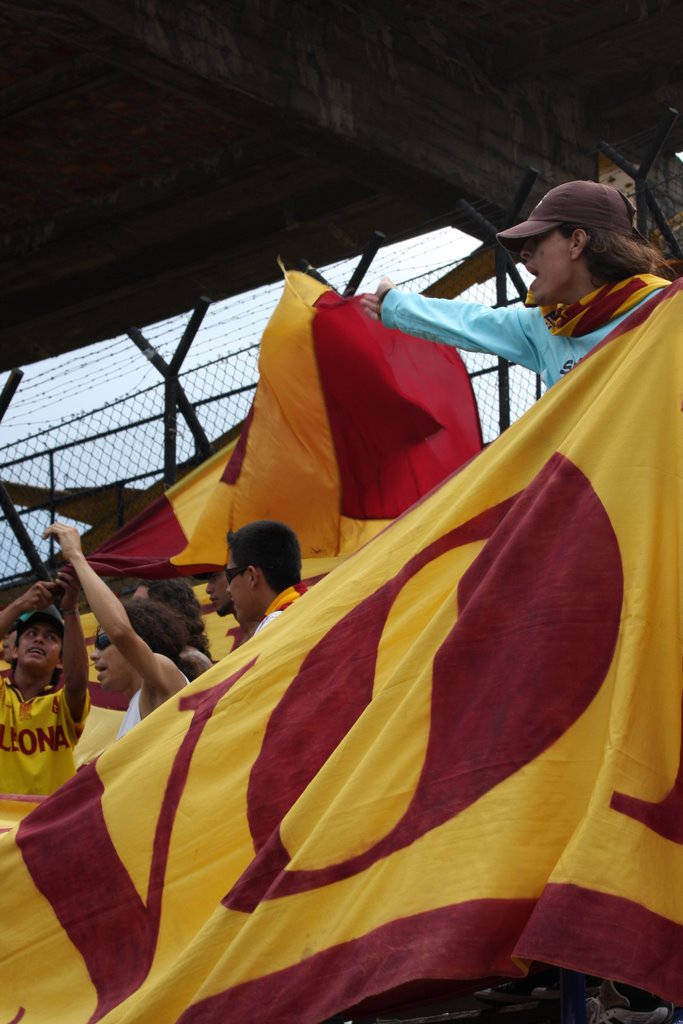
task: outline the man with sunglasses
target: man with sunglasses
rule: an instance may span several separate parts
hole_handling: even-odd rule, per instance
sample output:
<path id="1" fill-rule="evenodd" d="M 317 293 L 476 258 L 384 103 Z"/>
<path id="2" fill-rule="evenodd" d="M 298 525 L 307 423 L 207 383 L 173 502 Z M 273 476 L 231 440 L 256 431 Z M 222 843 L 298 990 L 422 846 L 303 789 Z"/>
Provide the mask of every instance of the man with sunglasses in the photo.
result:
<path id="1" fill-rule="evenodd" d="M 220 618 L 231 616 L 235 617 L 235 612 L 227 575 L 227 569 L 223 568 L 213 573 L 201 575 L 197 574 L 197 578 L 204 581 L 206 585 L 206 594 L 210 601 L 216 615 Z M 259 621 L 246 623 L 247 633 L 239 622 L 237 626 L 227 630 L 225 635 L 233 637 L 233 650 L 242 645 L 253 633 Z"/>
<path id="2" fill-rule="evenodd" d="M 74 748 L 82 732 L 89 709 L 88 688 L 88 657 L 77 608 L 78 582 L 74 580 L 63 586 L 40 581 L 0 612 L 0 636 L 16 628 L 16 638 L 12 653 L 10 679 L 0 682 L 0 792 L 48 795 L 75 774 Z M 61 613 L 52 603 L 61 591 Z M 63 674 L 64 687 L 58 688 Z"/>
<path id="3" fill-rule="evenodd" d="M 236 618 L 247 638 L 253 636 L 276 618 L 306 591 L 306 586 L 301 581 L 301 552 L 297 536 L 291 528 L 284 523 L 260 519 L 228 533 L 229 559 L 225 572 Z"/>

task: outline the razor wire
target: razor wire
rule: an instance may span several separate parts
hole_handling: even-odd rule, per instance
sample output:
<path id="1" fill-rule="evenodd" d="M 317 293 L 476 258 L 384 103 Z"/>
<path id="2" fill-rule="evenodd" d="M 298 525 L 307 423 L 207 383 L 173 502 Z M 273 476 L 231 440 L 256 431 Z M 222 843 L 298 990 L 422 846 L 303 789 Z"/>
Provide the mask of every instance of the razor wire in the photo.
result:
<path id="1" fill-rule="evenodd" d="M 41 557 L 49 563 L 52 552 L 40 539 L 45 528 L 56 517 L 101 531 L 102 539 L 144 508 L 161 488 L 164 451 L 164 385 L 157 372 L 124 335 L 30 367 L 0 430 L 0 479 L 4 480 Z M 281 285 L 274 283 L 211 305 L 178 378 L 213 447 L 244 419 L 251 404 L 258 379 L 258 355 L 261 336 L 280 295 Z M 380 249 L 361 288 L 372 290 L 380 276 L 388 274 L 401 289 L 419 293 L 464 262 L 479 243 L 458 230 L 466 226 L 457 210 L 440 218 L 451 226 L 408 238 L 395 237 Z M 473 384 L 485 444 L 495 439 L 500 431 L 499 360 L 491 355 L 460 352 Z M 5 520 L 0 517 L 0 589 L 25 581 L 30 575 L 26 559 Z M 509 423 L 519 418 L 539 397 L 544 387 L 536 374 L 518 366 L 510 366 Z M 144 328 L 145 337 L 168 362 L 172 356 L 189 313 Z M 665 209 L 683 211 L 683 166 L 651 185 Z M 343 292 L 355 265 L 357 255 L 319 269 L 332 286 Z M 177 424 L 177 462 L 188 467 L 196 460 L 194 439 L 180 415 Z M 494 305 L 496 301 L 495 281 L 488 280 L 459 293 L 459 300 Z M 105 399 L 89 411 L 63 416 L 64 407 L 104 391 Z M 41 428 L 3 445 L 8 424 L 15 433 L 30 423 Z M 683 233 L 682 213 L 671 224 L 678 239 Z M 621 147 L 628 154 L 628 140 Z"/>

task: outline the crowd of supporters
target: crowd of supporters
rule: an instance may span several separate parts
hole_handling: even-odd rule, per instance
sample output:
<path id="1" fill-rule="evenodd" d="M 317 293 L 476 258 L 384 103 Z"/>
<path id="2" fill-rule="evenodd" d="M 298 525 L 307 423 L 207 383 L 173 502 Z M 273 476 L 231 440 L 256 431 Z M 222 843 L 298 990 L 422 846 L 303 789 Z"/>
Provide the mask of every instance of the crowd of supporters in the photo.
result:
<path id="1" fill-rule="evenodd" d="M 236 626 L 228 631 L 235 646 L 240 646 L 283 613 L 307 589 L 301 581 L 301 552 L 296 534 L 285 524 L 263 519 L 228 534 L 229 560 L 226 566 L 207 577 L 206 593 L 211 602 L 202 607 L 191 582 L 184 578 L 136 581 L 131 596 L 122 600 L 91 568 L 82 549 L 80 534 L 74 527 L 55 522 L 46 532 L 60 543 L 65 561 L 54 582 L 38 582 L 0 611 L 0 626 L 8 668 L 0 684 L 0 793 L 48 795 L 71 777 L 82 764 L 120 738 L 215 664 L 205 626 L 206 612 L 234 618 Z M 118 711 L 113 711 L 116 731 L 109 727 L 94 745 L 85 735 L 92 709 L 91 696 L 118 695 Z M 90 659 L 98 681 L 89 683 L 88 653 L 78 608 L 80 591 L 97 621 Z"/>

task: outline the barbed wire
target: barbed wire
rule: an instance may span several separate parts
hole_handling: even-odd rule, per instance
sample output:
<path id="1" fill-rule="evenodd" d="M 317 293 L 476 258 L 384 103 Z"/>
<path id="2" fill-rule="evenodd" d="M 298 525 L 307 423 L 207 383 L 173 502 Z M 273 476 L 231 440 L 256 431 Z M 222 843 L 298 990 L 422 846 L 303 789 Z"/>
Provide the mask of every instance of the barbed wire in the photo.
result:
<path id="1" fill-rule="evenodd" d="M 126 335 L 29 367 L 5 420 L 0 426 L 0 476 L 7 485 L 42 559 L 49 561 L 51 547 L 38 539 L 55 514 L 101 532 L 103 539 L 150 502 L 152 485 L 160 486 L 164 461 L 164 383 L 156 370 Z M 281 293 L 281 284 L 273 284 L 210 305 L 179 378 L 210 442 L 222 437 L 246 417 L 257 384 L 259 341 Z M 378 278 L 387 274 L 403 289 L 419 293 L 459 266 L 480 243 L 459 229 L 467 226 L 467 216 L 458 208 L 438 221 L 451 220 L 449 226 L 408 238 L 396 235 L 379 250 L 362 288 L 373 289 Z M 472 380 L 486 443 L 496 438 L 501 428 L 498 360 L 490 355 L 461 353 Z M 536 401 L 543 388 L 535 374 L 520 367 L 509 367 L 509 407 L 505 414 L 512 423 Z M 0 588 L 14 584 L 29 575 L 27 561 L 6 522 L 0 518 Z M 167 361 L 172 357 L 191 312 L 144 328 L 143 334 Z M 358 259 L 357 254 L 320 269 L 326 279 L 341 292 L 346 287 Z M 683 210 L 683 168 L 652 188 L 665 193 L 669 209 Z M 194 438 L 181 416 L 177 428 L 177 463 L 190 464 L 198 459 Z M 460 300 L 492 305 L 498 300 L 493 280 L 474 285 L 459 295 Z M 671 227 L 680 239 L 683 224 L 676 222 Z"/>
<path id="2" fill-rule="evenodd" d="M 51 425 L 69 420 L 64 408 L 82 401 L 84 393 L 106 392 L 108 402 L 135 393 L 145 384 L 154 385 L 159 379 L 158 373 L 127 336 L 123 335 L 26 368 L 22 385 L 14 399 L 10 413 L 0 425 L 0 449 L 16 435 L 16 428 Z M 187 369 L 258 341 L 275 305 L 280 286 L 276 283 L 214 303 L 210 307 L 185 363 Z M 378 276 L 390 270 L 396 275 L 398 283 L 411 275 L 411 269 L 425 254 L 425 237 L 436 220 L 430 219 L 423 224 L 421 234 L 407 237 L 402 232 L 389 238 L 375 259 L 371 274 Z M 460 209 L 455 208 L 440 217 L 439 221 L 450 220 L 452 226 L 430 233 L 430 267 L 437 261 L 443 266 L 453 265 L 453 256 L 448 254 L 460 240 L 459 232 L 467 227 L 467 218 Z M 143 328 L 143 334 L 167 361 L 174 352 L 190 312 Z M 358 256 L 355 254 L 324 268 L 325 277 L 341 291 L 346 286 Z M 468 235 L 467 247 L 472 248 L 478 243 Z M 36 407 L 41 409 L 40 417 L 36 417 Z"/>

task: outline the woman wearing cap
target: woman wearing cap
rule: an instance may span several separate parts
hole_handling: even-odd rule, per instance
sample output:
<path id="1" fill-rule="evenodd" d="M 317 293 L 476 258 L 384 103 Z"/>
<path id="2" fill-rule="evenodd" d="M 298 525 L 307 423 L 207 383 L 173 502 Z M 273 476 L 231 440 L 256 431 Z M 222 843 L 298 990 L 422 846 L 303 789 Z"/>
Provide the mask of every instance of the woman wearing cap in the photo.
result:
<path id="1" fill-rule="evenodd" d="M 532 278 L 526 305 L 494 309 L 478 304 L 399 293 L 389 278 L 382 278 L 375 294 L 360 297 L 365 311 L 386 325 L 416 336 L 468 350 L 495 354 L 542 374 L 548 387 L 555 383 L 595 347 L 637 307 L 648 302 L 652 295 L 669 284 L 667 268 L 659 252 L 633 227 L 635 210 L 626 196 L 613 187 L 589 181 L 573 181 L 554 188 L 538 203 L 527 220 L 496 235 L 501 244 L 521 259 Z M 609 981 L 603 981 L 598 994 L 587 1001 L 588 1020 L 628 1021 L 632 1024 L 661 1024 L 671 1017 L 670 1003 L 641 1011 L 629 1009 L 629 999 Z M 529 999 L 533 984 L 525 980 L 476 993 L 484 1002 L 511 1003 Z"/>
<path id="2" fill-rule="evenodd" d="M 79 580 L 91 608 L 101 627 L 96 639 L 94 660 L 103 686 L 131 695 L 130 704 L 118 735 L 122 736 L 170 697 L 184 688 L 189 682 L 179 666 L 180 653 L 188 641 L 187 628 L 177 613 L 158 602 L 131 602 L 125 607 L 90 567 L 83 553 L 78 529 L 55 522 L 45 532 L 44 536 L 56 538 Z M 58 582 L 66 577 L 63 571 L 58 574 Z"/>
<path id="3" fill-rule="evenodd" d="M 635 209 L 625 195 L 611 186 L 589 181 L 574 181 L 553 188 L 538 204 L 526 221 L 497 235 L 498 240 L 524 263 L 532 278 L 526 306 L 512 306 L 495 309 L 478 304 L 419 296 L 398 291 L 389 278 L 382 278 L 375 293 L 360 297 L 366 313 L 405 333 L 468 350 L 498 355 L 543 375 L 547 386 L 554 384 L 613 330 L 628 314 L 669 283 L 661 254 L 633 227 Z"/>

